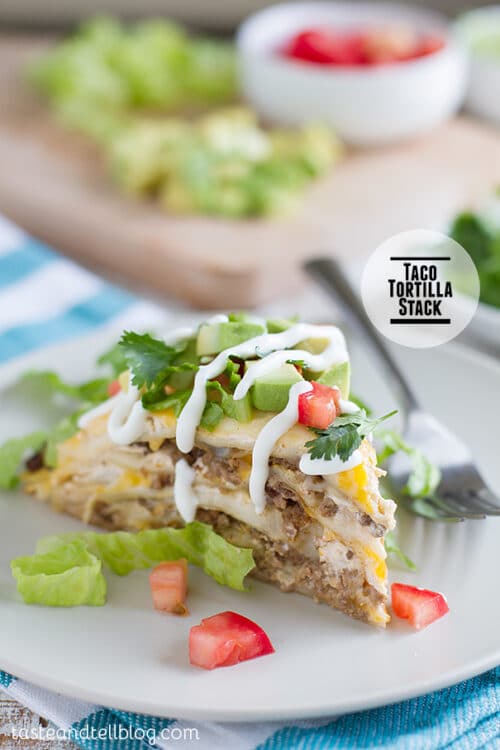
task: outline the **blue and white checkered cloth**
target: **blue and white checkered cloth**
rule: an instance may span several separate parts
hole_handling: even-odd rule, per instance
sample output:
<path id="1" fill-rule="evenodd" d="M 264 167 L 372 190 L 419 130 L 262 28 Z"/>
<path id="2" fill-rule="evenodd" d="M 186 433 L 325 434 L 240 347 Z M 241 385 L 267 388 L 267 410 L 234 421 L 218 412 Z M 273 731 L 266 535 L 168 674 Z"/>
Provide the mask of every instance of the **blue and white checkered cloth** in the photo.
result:
<path id="1" fill-rule="evenodd" d="M 149 748 L 194 747 L 198 750 L 281 750 L 287 748 L 314 750 L 326 748 L 386 748 L 390 750 L 500 750 L 500 671 L 500 667 L 480 676 L 442 691 L 394 705 L 341 717 L 295 722 L 259 724 L 220 724 L 163 719 L 104 708 L 63 696 L 29 684 L 0 670 L 0 688 L 27 707 L 51 721 L 47 727 L 21 730 L 18 746 L 25 746 L 29 739 L 69 739 L 89 750 L 142 750 Z M 48 344 L 77 336 L 112 323 L 116 325 L 154 326 L 165 320 L 165 311 L 107 283 L 49 250 L 0 217 L 0 363 Z"/>

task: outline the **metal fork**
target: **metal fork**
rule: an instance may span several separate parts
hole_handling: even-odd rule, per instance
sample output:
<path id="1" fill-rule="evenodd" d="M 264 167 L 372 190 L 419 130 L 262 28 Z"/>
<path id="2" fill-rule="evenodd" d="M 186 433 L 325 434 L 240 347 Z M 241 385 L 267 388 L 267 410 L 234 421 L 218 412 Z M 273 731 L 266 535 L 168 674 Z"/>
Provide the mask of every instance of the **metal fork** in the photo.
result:
<path id="1" fill-rule="evenodd" d="M 353 290 L 339 263 L 331 258 L 318 258 L 306 262 L 303 269 L 321 285 L 340 306 L 349 324 L 373 350 L 378 359 L 402 409 L 404 422 L 403 437 L 410 445 L 421 450 L 441 470 L 441 481 L 434 496 L 422 498 L 433 506 L 433 516 L 441 520 L 483 519 L 487 516 L 500 515 L 500 501 L 488 487 L 478 471 L 466 446 L 433 417 L 424 411 L 367 315 L 361 302 Z M 403 497 L 411 466 L 408 456 L 399 451 L 389 459 L 388 465 L 391 487 L 395 494 Z"/>

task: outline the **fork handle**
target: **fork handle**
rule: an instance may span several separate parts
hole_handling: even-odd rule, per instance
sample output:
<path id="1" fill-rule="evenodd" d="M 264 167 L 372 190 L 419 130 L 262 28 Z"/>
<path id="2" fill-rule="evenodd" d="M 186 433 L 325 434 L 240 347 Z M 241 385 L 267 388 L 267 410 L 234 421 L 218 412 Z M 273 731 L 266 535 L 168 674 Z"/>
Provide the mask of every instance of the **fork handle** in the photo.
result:
<path id="1" fill-rule="evenodd" d="M 324 288 L 327 292 L 340 306 L 350 325 L 371 348 L 376 355 L 392 388 L 396 393 L 401 406 L 407 414 L 419 408 L 418 402 L 413 392 L 408 385 L 399 367 L 389 352 L 381 337 L 371 322 L 360 300 L 353 290 L 340 264 L 334 258 L 324 257 L 309 260 L 304 263 L 304 270 Z"/>

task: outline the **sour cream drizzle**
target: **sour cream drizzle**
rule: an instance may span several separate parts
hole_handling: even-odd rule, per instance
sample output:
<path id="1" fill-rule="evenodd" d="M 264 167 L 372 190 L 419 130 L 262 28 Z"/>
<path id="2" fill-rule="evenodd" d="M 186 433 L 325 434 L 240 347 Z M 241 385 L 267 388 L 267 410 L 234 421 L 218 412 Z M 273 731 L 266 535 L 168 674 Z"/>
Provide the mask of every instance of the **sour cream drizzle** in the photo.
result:
<path id="1" fill-rule="evenodd" d="M 320 326 L 299 323 L 280 333 L 260 335 L 221 352 L 208 364 L 200 366 L 196 374 L 192 393 L 177 421 L 176 440 L 179 451 L 189 453 L 194 446 L 195 437 L 206 403 L 206 383 L 222 373 L 230 357 L 249 358 L 257 353 L 263 356 L 245 374 L 235 390 L 234 400 L 243 399 L 257 378 L 272 372 L 289 360 L 303 360 L 312 371 L 321 371 L 349 359 L 344 337 L 340 330 L 333 326 Z M 263 513 L 266 502 L 265 487 L 268 475 L 269 458 L 277 440 L 298 421 L 298 397 L 313 388 L 308 381 L 299 381 L 290 388 L 288 403 L 284 410 L 272 418 L 261 430 L 254 444 L 249 489 L 257 514 Z M 127 392 L 121 392 L 80 417 L 79 427 L 84 428 L 96 417 L 109 413 L 108 432 L 110 439 L 116 444 L 127 445 L 139 439 L 145 430 L 148 411 L 142 407 L 139 389 L 130 382 Z M 174 488 L 175 503 L 185 522 L 193 521 L 196 511 L 196 498 L 192 489 L 194 471 L 185 460 L 177 461 Z M 302 455 L 299 468 L 306 475 L 324 475 L 339 472 L 358 465 L 362 459 L 358 450 L 347 461 L 314 459 L 308 454 Z M 288 348 L 308 338 L 324 338 L 329 341 L 323 352 L 315 355 L 305 350 Z M 193 335 L 194 329 L 181 328 L 163 338 L 169 344 Z M 355 403 L 340 399 L 342 413 L 352 413 L 359 409 Z M 228 321 L 227 315 L 217 315 L 208 320 L 210 324 Z"/>
<path id="2" fill-rule="evenodd" d="M 180 459 L 175 466 L 174 495 L 174 500 L 177 508 L 181 516 L 186 523 L 192 522 L 195 517 L 197 505 L 197 500 L 192 487 L 195 475 L 194 469 L 189 465 L 185 459 Z"/>
<path id="3" fill-rule="evenodd" d="M 117 445 L 127 445 L 139 439 L 145 430 L 148 411 L 142 406 L 139 389 L 130 382 L 127 391 L 120 391 L 119 393 L 81 416 L 78 421 L 79 428 L 84 428 L 96 418 L 105 414 L 110 414 L 107 427 L 109 437 Z M 181 327 L 163 337 L 165 344 L 171 345 L 182 339 L 189 338 L 195 333 L 195 328 Z M 222 322 L 227 321 L 227 316 L 222 315 L 212 317 L 211 322 Z"/>
<path id="4" fill-rule="evenodd" d="M 300 470 L 303 474 L 315 476 L 320 475 L 322 476 L 331 474 L 335 474 L 353 468 L 361 463 L 363 459 L 359 450 L 355 450 L 347 461 L 342 461 L 338 456 L 329 460 L 321 458 L 321 459 L 314 458 L 308 453 L 303 454 L 300 460 L 299 466 Z"/>
<path id="5" fill-rule="evenodd" d="M 276 441 L 298 421 L 298 401 L 300 394 L 312 390 L 312 385 L 307 381 L 299 381 L 291 386 L 287 405 L 284 410 L 272 418 L 261 430 L 254 445 L 252 457 L 252 468 L 249 481 L 249 490 L 256 512 L 260 515 L 264 510 L 266 503 L 265 487 L 268 476 L 269 459 Z"/>
<path id="6" fill-rule="evenodd" d="M 317 326 L 306 324 L 297 324 L 285 331 L 275 334 L 262 334 L 218 354 L 213 361 L 199 368 L 195 377 L 193 391 L 179 417 L 177 424 L 176 439 L 179 450 L 185 453 L 191 451 L 194 445 L 196 430 L 200 422 L 206 403 L 206 382 L 221 374 L 231 356 L 246 358 L 259 353 L 266 356 L 249 369 L 236 388 L 234 395 L 235 401 L 243 398 L 257 377 L 274 370 L 289 359 L 303 359 L 311 369 L 320 371 L 344 361 L 348 358 L 344 337 L 340 330 L 333 326 Z M 286 349 L 309 337 L 326 338 L 330 341 L 323 353 L 316 355 L 300 350 L 276 351 Z"/>
<path id="7" fill-rule="evenodd" d="M 340 398 L 339 401 L 340 409 L 342 414 L 353 414 L 361 410 L 355 402 L 347 400 Z"/>
<path id="8" fill-rule="evenodd" d="M 142 406 L 139 389 L 130 382 L 127 392 L 121 392 L 118 396 L 118 400 L 114 405 L 108 420 L 108 435 L 113 442 L 119 445 L 127 445 L 136 440 L 141 436 L 145 429 L 146 425 L 147 410 Z"/>
<path id="9" fill-rule="evenodd" d="M 117 445 L 127 445 L 138 439 L 145 431 L 147 412 L 141 404 L 139 388 L 130 383 L 126 392 L 122 390 L 116 395 L 81 416 L 78 421 L 78 426 L 83 429 L 96 417 L 109 413 L 107 428 L 109 437 Z"/>

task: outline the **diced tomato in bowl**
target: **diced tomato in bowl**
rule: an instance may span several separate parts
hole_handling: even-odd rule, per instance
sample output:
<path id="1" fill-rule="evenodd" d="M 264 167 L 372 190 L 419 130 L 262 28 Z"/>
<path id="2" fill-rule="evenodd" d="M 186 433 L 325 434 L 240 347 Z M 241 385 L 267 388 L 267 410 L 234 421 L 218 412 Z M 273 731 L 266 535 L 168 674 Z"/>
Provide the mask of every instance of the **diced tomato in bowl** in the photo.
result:
<path id="1" fill-rule="evenodd" d="M 354 65 L 363 63 L 362 54 L 362 36 L 358 34 L 347 35 L 335 32 L 331 29 L 307 29 L 293 37 L 285 47 L 283 52 L 286 56 L 308 62 L 327 65 Z"/>
<path id="2" fill-rule="evenodd" d="M 400 618 L 407 619 L 410 624 L 418 630 L 427 626 L 450 611 L 446 600 L 443 594 L 425 589 L 399 583 L 393 583 L 391 587 L 392 601 L 392 608 L 395 615 Z"/>
<path id="3" fill-rule="evenodd" d="M 188 568 L 187 560 L 182 558 L 178 560 L 161 563 L 154 568 L 150 574 L 149 580 L 155 609 L 164 612 L 180 615 L 188 614 L 186 604 Z"/>
<path id="4" fill-rule="evenodd" d="M 281 48 L 281 53 L 286 57 L 314 64 L 336 66 L 371 66 L 408 61 L 439 51 L 444 47 L 444 39 L 434 34 L 419 34 L 410 28 L 402 26 L 359 29 L 355 31 L 322 27 L 305 29 L 294 36 Z"/>
<path id="5" fill-rule="evenodd" d="M 233 665 L 242 661 L 273 653 L 274 649 L 269 638 L 262 628 L 254 622 L 247 618 L 234 612 L 226 611 L 202 620 L 201 624 L 191 628 L 189 638 L 189 656 L 191 664 L 207 669 Z"/>
<path id="6" fill-rule="evenodd" d="M 312 390 L 306 392 L 299 395 L 298 404 L 298 419 L 300 423 L 312 428 L 321 429 L 326 429 L 335 419 L 340 412 L 340 394 L 338 390 L 311 380 Z"/>

